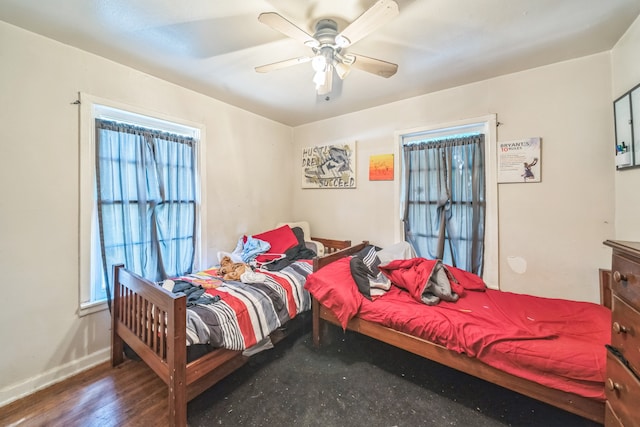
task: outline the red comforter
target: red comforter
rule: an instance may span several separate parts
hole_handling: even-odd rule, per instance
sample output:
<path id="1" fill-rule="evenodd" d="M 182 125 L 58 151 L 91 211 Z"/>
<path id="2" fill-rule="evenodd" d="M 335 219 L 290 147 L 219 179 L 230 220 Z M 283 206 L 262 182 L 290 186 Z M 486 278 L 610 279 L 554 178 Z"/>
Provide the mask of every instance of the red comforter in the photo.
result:
<path id="1" fill-rule="evenodd" d="M 554 388 L 592 398 L 604 399 L 604 383 L 606 351 L 604 345 L 610 342 L 610 311 L 596 304 L 531 296 L 487 289 L 478 291 L 477 280 L 460 280 L 460 285 L 465 288 L 457 302 L 440 301 L 436 306 L 429 306 L 418 301 L 406 291 L 395 286 L 385 295 L 371 302 L 360 295 L 350 273 L 349 262 L 346 258 L 336 262 L 309 276 L 306 287 L 314 297 L 336 314 L 344 327 L 350 318 L 356 316 L 440 344 L 454 351 L 478 358 L 487 364 L 512 374 Z"/>

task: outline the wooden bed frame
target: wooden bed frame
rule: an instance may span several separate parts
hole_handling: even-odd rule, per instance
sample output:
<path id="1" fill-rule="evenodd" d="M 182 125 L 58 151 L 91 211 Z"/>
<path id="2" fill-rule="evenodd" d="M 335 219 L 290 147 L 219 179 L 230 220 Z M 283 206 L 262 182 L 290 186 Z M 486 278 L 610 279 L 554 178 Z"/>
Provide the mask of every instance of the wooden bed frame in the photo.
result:
<path id="1" fill-rule="evenodd" d="M 554 406 L 596 422 L 603 424 L 605 413 L 605 402 L 550 388 L 529 380 L 523 379 L 487 365 L 479 360 L 447 349 L 440 345 L 361 319 L 356 316 L 347 324 L 347 329 L 357 332 L 439 363 L 493 383 L 532 398 Z M 342 328 L 337 318 L 330 310 L 323 306 L 314 297 L 312 304 L 313 343 L 318 348 L 325 337 L 329 323 Z M 331 263 L 339 257 L 350 255 L 363 249 L 368 243 L 364 242 L 339 253 L 328 259 Z M 320 258 L 314 268 L 314 272 L 328 264 Z"/>
<path id="2" fill-rule="evenodd" d="M 246 363 L 248 359 L 242 352 L 219 348 L 191 362 L 187 362 L 186 331 L 186 296 L 182 294 L 176 295 L 149 281 L 125 269 L 123 265 L 114 266 L 114 296 L 112 310 L 111 362 L 114 367 L 124 362 L 124 349 L 125 343 L 168 385 L 169 422 L 171 426 L 187 426 L 187 402 L 195 397 Z M 344 241 L 311 237 L 325 246 L 325 256 L 322 265 L 326 265 L 330 260 L 337 259 L 340 250 L 351 246 L 351 241 Z M 270 336 L 274 344 L 287 335 L 279 330 Z M 314 261 L 314 268 L 319 262 L 317 257 Z"/>

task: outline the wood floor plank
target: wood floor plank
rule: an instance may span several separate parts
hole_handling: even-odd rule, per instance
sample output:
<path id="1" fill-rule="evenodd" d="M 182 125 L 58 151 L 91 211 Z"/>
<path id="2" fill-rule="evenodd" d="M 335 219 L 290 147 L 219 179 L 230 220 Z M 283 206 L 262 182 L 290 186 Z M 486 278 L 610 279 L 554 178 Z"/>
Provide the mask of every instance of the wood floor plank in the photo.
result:
<path id="1" fill-rule="evenodd" d="M 71 427 L 90 426 L 95 427 L 130 426 L 167 425 L 167 387 L 144 363 L 129 360 L 116 368 L 112 368 L 110 363 L 105 363 L 50 387 L 0 408 L 0 425 L 20 427 L 60 426 Z"/>

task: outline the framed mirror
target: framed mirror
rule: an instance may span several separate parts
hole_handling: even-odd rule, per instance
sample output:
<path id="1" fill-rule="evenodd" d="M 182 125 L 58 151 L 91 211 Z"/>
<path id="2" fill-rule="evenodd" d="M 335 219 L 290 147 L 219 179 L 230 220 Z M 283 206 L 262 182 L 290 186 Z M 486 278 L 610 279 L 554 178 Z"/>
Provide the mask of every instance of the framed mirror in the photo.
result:
<path id="1" fill-rule="evenodd" d="M 640 166 L 640 85 L 638 85 L 614 101 L 615 135 L 615 152 L 616 168 L 619 170 L 636 166 Z"/>

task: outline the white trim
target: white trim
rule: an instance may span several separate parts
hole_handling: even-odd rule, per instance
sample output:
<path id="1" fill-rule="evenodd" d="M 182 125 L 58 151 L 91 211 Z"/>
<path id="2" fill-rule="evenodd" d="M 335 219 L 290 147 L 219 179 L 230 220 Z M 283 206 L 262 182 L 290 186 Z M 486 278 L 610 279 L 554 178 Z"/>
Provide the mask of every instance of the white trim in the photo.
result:
<path id="1" fill-rule="evenodd" d="M 7 386 L 0 389 L 0 407 L 24 397 L 55 384 L 100 364 L 106 362 L 110 359 L 110 348 L 106 348 L 52 369 L 36 376 L 30 378 L 20 383 Z"/>
<path id="2" fill-rule="evenodd" d="M 93 117 L 108 120 L 123 122 L 128 124 L 146 127 L 198 139 L 200 135 L 199 128 L 189 125 L 184 125 L 180 123 L 175 119 L 161 119 L 149 116 L 150 115 L 132 112 L 130 107 L 124 108 L 115 108 L 104 104 L 104 102 L 100 103 L 92 102 L 93 110 Z M 133 116 L 136 120 L 131 120 Z"/>
<path id="3" fill-rule="evenodd" d="M 483 278 L 488 287 L 495 289 L 500 289 L 499 276 L 499 255 L 498 210 L 497 159 L 496 151 L 497 143 L 497 117 L 495 113 L 485 116 L 397 131 L 395 133 L 396 140 L 394 162 L 395 177 L 394 200 L 394 241 L 404 241 L 404 233 L 401 218 L 401 207 L 402 181 L 401 177 L 402 171 L 402 147 L 403 137 L 414 134 L 421 134 L 438 133 L 439 130 L 453 128 L 468 128 L 476 126 L 481 127 L 485 137 L 485 163 L 486 169 L 485 173 L 486 195 L 484 269 Z"/>
<path id="4" fill-rule="evenodd" d="M 78 245 L 79 267 L 79 317 L 107 309 L 106 301 L 93 301 L 91 282 L 91 258 L 93 214 L 95 174 L 95 131 L 94 122 L 96 117 L 110 119 L 122 120 L 135 115 L 137 124 L 144 124 L 169 132 L 191 136 L 197 139 L 197 171 L 199 175 L 198 201 L 201 206 L 198 217 L 196 251 L 194 259 L 195 267 L 200 269 L 207 258 L 207 251 L 205 242 L 206 230 L 206 171 L 204 159 L 206 158 L 206 134 L 204 125 L 173 117 L 160 113 L 102 98 L 81 92 L 79 96 L 80 103 L 79 156 L 79 240 Z M 128 113 L 123 116 L 121 111 Z"/>

